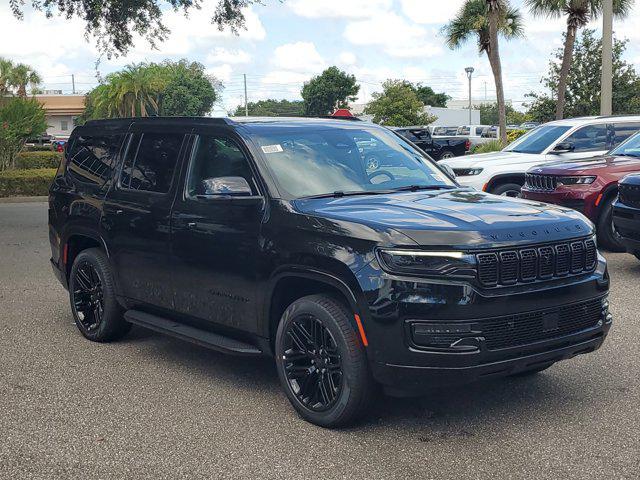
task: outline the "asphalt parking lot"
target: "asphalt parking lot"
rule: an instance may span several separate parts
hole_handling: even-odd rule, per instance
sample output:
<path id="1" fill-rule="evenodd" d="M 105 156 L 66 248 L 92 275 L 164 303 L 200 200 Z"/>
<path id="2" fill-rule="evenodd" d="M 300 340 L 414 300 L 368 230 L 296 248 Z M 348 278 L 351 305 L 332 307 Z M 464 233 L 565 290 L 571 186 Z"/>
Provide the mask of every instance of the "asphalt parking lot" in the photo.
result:
<path id="1" fill-rule="evenodd" d="M 197 478 L 225 479 L 290 478 L 354 479 L 467 478 L 640 478 L 640 262 L 630 255 L 608 254 L 612 279 L 611 303 L 616 322 L 604 346 L 598 352 L 559 364 L 533 378 L 508 379 L 452 389 L 441 389 L 422 399 L 379 399 L 365 423 L 339 432 L 320 429 L 299 419 L 280 390 L 275 369 L 269 359 L 241 359 L 222 355 L 138 328 L 117 344 L 94 344 L 83 339 L 72 322 L 66 293 L 56 281 L 50 269 L 45 203 L 0 203 L 0 478 L 14 479 Z"/>

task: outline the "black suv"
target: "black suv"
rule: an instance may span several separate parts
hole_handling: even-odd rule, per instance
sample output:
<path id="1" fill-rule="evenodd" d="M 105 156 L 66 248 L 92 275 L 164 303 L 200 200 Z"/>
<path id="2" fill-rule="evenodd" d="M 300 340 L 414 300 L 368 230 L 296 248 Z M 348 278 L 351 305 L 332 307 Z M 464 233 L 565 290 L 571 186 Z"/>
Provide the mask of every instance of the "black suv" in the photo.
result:
<path id="1" fill-rule="evenodd" d="M 625 246 L 628 252 L 633 254 L 640 260 L 640 174 L 630 174 L 620 181 L 618 185 L 619 195 L 614 204 L 613 215 L 613 224 L 622 244 Z"/>
<path id="2" fill-rule="evenodd" d="M 421 392 L 428 386 L 541 371 L 555 362 L 600 348 L 611 324 L 607 298 L 609 283 L 605 260 L 597 252 L 592 225 L 581 214 L 565 208 L 492 195 L 463 188 L 415 146 L 393 131 L 361 122 L 311 119 L 274 119 L 150 118 L 92 121 L 73 130 L 63 162 L 51 187 L 49 216 L 53 271 L 69 292 L 72 313 L 82 335 L 100 343 L 121 338 L 134 323 L 234 355 L 274 355 L 280 380 L 291 403 L 305 419 L 322 426 L 342 425 L 360 416 L 380 383 L 390 393 Z M 368 170 L 364 153 L 371 144 L 394 153 L 388 167 Z"/>

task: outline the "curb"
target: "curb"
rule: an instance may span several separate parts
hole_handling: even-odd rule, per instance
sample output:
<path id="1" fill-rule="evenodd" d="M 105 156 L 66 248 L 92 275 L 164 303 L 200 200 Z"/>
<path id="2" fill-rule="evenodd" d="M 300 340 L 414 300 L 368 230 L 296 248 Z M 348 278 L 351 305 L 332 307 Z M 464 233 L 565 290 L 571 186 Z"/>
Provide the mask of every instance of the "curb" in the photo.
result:
<path id="1" fill-rule="evenodd" d="M 0 204 L 7 203 L 35 203 L 40 202 L 44 203 L 48 201 L 48 196 L 16 196 L 14 197 L 0 197 Z"/>

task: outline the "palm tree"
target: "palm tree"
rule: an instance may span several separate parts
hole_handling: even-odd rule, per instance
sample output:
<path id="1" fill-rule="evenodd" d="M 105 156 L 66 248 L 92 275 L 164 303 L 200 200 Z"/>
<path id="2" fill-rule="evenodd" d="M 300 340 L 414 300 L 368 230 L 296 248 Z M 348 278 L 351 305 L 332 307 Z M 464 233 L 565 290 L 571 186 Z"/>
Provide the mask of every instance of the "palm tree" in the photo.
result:
<path id="1" fill-rule="evenodd" d="M 11 86 L 11 77 L 14 66 L 11 60 L 0 57 L 0 101 L 8 94 Z"/>
<path id="2" fill-rule="evenodd" d="M 569 72 L 573 58 L 573 52 L 578 29 L 582 28 L 588 24 L 590 20 L 597 18 L 602 12 L 602 0 L 525 0 L 533 15 L 540 17 L 557 18 L 567 15 L 567 26 L 562 63 L 559 75 L 556 110 L 556 118 L 562 120 L 566 101 L 566 92 Z M 627 16 L 635 0 L 613 0 L 614 15 L 621 17 Z"/>
<path id="3" fill-rule="evenodd" d="M 500 138 L 502 142 L 506 144 L 506 118 L 504 96 L 504 89 L 502 81 L 501 64 L 498 43 L 498 36 L 502 35 L 505 39 L 510 39 L 523 36 L 523 29 L 522 18 L 518 10 L 510 6 L 507 0 L 466 0 L 459 12 L 443 29 L 447 45 L 453 49 L 458 48 L 472 37 L 476 37 L 480 54 L 486 53 L 490 63 L 495 83 L 499 117 Z"/>
<path id="4" fill-rule="evenodd" d="M 27 86 L 36 87 L 42 82 L 41 78 L 37 72 L 33 68 L 28 65 L 20 63 L 13 67 L 10 76 L 10 82 L 17 90 L 17 96 L 24 98 L 27 96 Z"/>

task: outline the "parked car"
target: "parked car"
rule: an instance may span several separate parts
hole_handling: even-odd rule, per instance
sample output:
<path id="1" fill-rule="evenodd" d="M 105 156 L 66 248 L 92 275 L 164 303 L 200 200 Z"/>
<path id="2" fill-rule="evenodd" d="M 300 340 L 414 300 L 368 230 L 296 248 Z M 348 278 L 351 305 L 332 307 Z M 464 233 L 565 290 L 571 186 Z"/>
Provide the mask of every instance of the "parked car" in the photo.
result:
<path id="1" fill-rule="evenodd" d="M 553 163 L 531 168 L 525 175 L 525 183 L 520 194 L 524 198 L 553 203 L 573 208 L 584 214 L 597 225 L 598 240 L 600 245 L 615 251 L 624 251 L 624 246 L 613 225 L 612 218 L 613 205 L 618 194 L 618 181 L 630 173 L 640 172 L 640 133 L 637 133 L 604 156 L 581 159 L 570 162 Z"/>
<path id="2" fill-rule="evenodd" d="M 404 127 L 402 128 L 394 128 L 395 131 L 415 144 L 435 160 L 447 159 L 465 155 L 469 150 L 471 146 L 471 142 L 468 138 L 455 136 L 447 137 L 438 137 L 432 136 L 427 128 L 421 127 Z"/>
<path id="3" fill-rule="evenodd" d="M 274 357 L 280 382 L 291 404 L 306 420 L 325 427 L 341 426 L 363 414 L 378 382 L 390 393 L 403 394 L 435 385 L 538 372 L 561 360 L 599 349 L 611 325 L 607 298 L 609 282 L 605 259 L 597 252 L 592 224 L 572 210 L 490 195 L 461 187 L 429 157 L 389 129 L 371 124 L 341 120 L 254 118 L 150 118 L 90 121 L 74 130 L 63 162 L 50 189 L 49 224 L 53 271 L 69 292 L 71 311 L 78 329 L 89 341 L 104 342 L 120 339 L 135 324 L 230 354 Z M 383 143 L 396 153 L 396 167 L 368 174 L 359 145 Z"/>
<path id="4" fill-rule="evenodd" d="M 568 119 L 546 123 L 530 131 L 513 142 L 501 151 L 464 157 L 445 161 L 456 173 L 458 182 L 476 189 L 507 196 L 519 196 L 525 177 L 525 172 L 531 167 L 548 163 L 603 155 L 640 129 L 640 116 L 605 116 Z"/>
<path id="5" fill-rule="evenodd" d="M 491 139 L 487 137 L 482 136 L 483 132 L 491 126 L 485 125 L 466 125 L 458 127 L 456 132 L 456 136 L 464 137 L 469 139 L 470 143 L 470 152 L 478 145 L 491 141 Z"/>
<path id="6" fill-rule="evenodd" d="M 456 126 L 435 126 L 430 133 L 435 137 L 438 136 L 452 136 L 456 135 L 456 134 L 458 127 Z"/>
<path id="7" fill-rule="evenodd" d="M 625 177 L 619 184 L 619 196 L 617 200 L 614 204 L 613 215 L 613 220 L 616 231 L 627 251 L 633 254 L 640 260 L 640 174 L 633 174 Z"/>
<path id="8" fill-rule="evenodd" d="M 519 129 L 528 130 L 535 128 L 541 124 L 538 122 L 524 122 L 518 127 Z"/>

